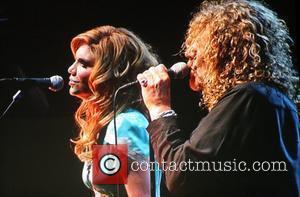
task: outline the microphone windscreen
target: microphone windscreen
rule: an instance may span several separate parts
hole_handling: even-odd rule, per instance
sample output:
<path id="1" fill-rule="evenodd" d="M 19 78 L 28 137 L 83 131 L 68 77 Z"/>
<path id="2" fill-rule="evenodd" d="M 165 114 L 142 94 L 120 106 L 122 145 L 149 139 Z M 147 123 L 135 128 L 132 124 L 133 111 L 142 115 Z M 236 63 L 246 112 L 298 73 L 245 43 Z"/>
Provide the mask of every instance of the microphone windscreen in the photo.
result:
<path id="1" fill-rule="evenodd" d="M 50 77 L 51 84 L 51 88 L 55 90 L 56 91 L 58 91 L 62 89 L 64 85 L 64 81 L 62 77 L 57 75 Z"/>
<path id="2" fill-rule="evenodd" d="M 175 63 L 170 69 L 169 67 L 168 74 L 169 74 L 171 78 L 176 79 L 181 79 L 185 77 L 189 74 L 190 69 L 189 68 L 185 62 L 177 62 L 179 63 Z"/>

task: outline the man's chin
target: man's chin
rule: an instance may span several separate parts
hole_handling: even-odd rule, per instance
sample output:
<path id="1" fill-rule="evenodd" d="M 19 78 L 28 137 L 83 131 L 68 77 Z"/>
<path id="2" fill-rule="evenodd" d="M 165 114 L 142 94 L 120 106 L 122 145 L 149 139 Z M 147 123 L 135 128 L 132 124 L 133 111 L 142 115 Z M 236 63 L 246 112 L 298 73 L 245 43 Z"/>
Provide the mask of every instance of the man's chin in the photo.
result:
<path id="1" fill-rule="evenodd" d="M 199 84 L 196 84 L 196 82 L 192 80 L 191 81 L 190 79 L 189 84 L 190 89 L 196 92 L 202 91 L 201 90 L 201 88 Z"/>

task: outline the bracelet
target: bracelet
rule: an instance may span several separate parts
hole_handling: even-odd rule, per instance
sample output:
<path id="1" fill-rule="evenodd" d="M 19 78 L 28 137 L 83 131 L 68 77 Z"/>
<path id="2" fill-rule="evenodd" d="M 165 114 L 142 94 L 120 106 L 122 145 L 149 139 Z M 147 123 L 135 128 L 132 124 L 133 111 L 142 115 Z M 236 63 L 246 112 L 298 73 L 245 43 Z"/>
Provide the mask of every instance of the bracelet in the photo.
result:
<path id="1" fill-rule="evenodd" d="M 163 117 L 176 116 L 177 116 L 176 112 L 173 110 L 168 110 L 163 112 L 162 111 L 159 115 L 159 118 Z"/>
<path id="2" fill-rule="evenodd" d="M 159 114 L 154 118 L 152 119 L 154 120 L 164 117 L 177 116 L 176 112 L 173 110 L 169 110 L 162 112 Z"/>

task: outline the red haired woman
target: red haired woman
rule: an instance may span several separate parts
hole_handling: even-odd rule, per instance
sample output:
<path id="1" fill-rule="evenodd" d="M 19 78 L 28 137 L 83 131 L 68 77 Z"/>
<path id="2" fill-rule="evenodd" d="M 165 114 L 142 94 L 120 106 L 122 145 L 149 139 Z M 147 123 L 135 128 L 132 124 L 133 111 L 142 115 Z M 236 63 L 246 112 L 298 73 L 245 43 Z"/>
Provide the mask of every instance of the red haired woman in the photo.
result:
<path id="1" fill-rule="evenodd" d="M 75 119 L 80 131 L 78 138 L 73 141 L 75 145 L 75 153 L 84 164 L 83 175 L 84 184 L 94 191 L 96 196 L 115 196 L 118 192 L 122 196 L 150 196 L 150 172 L 141 170 L 135 171 L 129 170 L 128 179 L 128 183 L 117 192 L 115 185 L 96 185 L 92 184 L 92 145 L 97 144 L 114 144 L 113 109 L 113 96 L 116 89 L 121 86 L 129 82 L 136 80 L 136 75 L 141 72 L 150 67 L 158 64 L 157 56 L 151 52 L 151 48 L 133 33 L 125 28 L 118 28 L 110 26 L 100 26 L 78 35 L 71 40 L 71 48 L 75 61 L 69 68 L 70 78 L 70 94 L 82 100 L 80 105 L 75 114 Z M 150 146 L 149 137 L 146 129 L 148 122 L 145 115 L 146 111 L 141 100 L 139 90 L 132 88 L 120 95 L 116 104 L 117 112 L 116 123 L 117 121 L 117 133 L 118 141 L 128 143 L 128 157 L 131 162 L 136 161 L 149 161 L 149 154 Z M 159 185 L 159 177 L 156 177 L 157 185 Z"/>

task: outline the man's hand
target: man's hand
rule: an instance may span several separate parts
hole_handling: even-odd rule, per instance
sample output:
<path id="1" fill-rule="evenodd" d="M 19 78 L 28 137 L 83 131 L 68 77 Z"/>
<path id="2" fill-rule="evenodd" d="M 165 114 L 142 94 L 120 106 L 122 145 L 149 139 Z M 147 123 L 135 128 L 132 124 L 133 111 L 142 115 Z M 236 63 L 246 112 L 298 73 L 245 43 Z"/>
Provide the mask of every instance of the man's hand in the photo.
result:
<path id="1" fill-rule="evenodd" d="M 151 118 L 151 120 L 155 119 L 159 114 L 163 112 L 171 109 L 170 92 L 170 80 L 169 76 L 167 72 L 168 71 L 166 67 L 162 64 L 159 65 L 155 67 L 152 67 L 137 76 L 137 78 L 141 86 L 142 94 L 143 99 L 145 104 L 149 111 Z"/>

